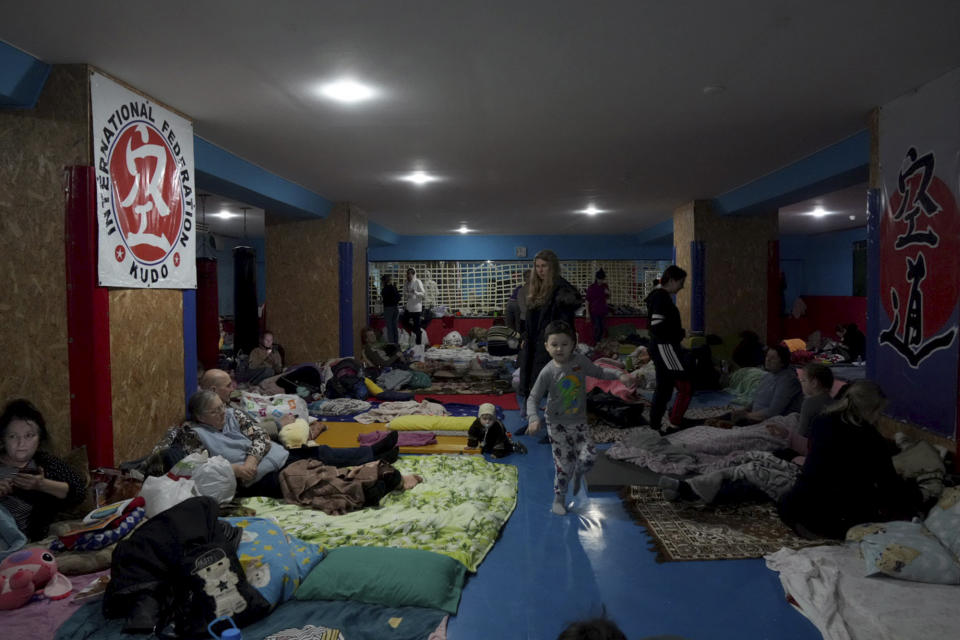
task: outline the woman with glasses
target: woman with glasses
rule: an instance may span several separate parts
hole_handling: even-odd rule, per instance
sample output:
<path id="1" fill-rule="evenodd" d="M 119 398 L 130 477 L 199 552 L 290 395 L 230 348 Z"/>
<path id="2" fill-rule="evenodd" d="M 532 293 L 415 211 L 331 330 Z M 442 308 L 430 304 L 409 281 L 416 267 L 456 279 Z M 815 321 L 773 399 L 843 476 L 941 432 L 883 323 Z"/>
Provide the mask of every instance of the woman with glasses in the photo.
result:
<path id="1" fill-rule="evenodd" d="M 251 423 L 244 429 L 226 429 L 226 409 L 220 396 L 213 390 L 201 390 L 193 394 L 188 403 L 189 419 L 179 426 L 170 429 L 154 450 L 150 457 L 163 455 L 166 451 L 175 450 L 178 458 L 196 452 L 206 451 L 212 456 L 222 456 L 230 462 L 238 483 L 238 495 L 259 495 L 282 498 L 279 481 L 279 472 L 294 462 L 310 459 L 318 460 L 325 465 L 335 467 L 347 467 L 365 464 L 376 460 L 395 461 L 398 453 L 396 445 L 398 436 L 396 431 L 373 445 L 348 448 L 335 448 L 326 446 L 304 447 L 289 450 L 272 440 L 257 424 Z"/>

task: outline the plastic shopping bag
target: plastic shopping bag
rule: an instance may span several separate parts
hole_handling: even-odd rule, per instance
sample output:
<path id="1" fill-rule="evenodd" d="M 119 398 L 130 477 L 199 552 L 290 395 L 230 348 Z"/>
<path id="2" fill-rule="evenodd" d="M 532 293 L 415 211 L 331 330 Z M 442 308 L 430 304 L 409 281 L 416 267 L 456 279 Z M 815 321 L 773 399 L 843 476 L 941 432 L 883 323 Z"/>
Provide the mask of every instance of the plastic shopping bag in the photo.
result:
<path id="1" fill-rule="evenodd" d="M 185 500 L 198 495 L 194 481 L 190 479 L 182 479 L 175 480 L 167 476 L 150 476 L 145 479 L 141 488 L 140 494 L 145 500 L 146 517 L 151 518 Z"/>
<path id="2" fill-rule="evenodd" d="M 236 491 L 237 481 L 231 464 L 223 456 L 214 456 L 194 472 L 192 479 L 199 494 L 211 497 L 223 504 L 231 501 Z"/>

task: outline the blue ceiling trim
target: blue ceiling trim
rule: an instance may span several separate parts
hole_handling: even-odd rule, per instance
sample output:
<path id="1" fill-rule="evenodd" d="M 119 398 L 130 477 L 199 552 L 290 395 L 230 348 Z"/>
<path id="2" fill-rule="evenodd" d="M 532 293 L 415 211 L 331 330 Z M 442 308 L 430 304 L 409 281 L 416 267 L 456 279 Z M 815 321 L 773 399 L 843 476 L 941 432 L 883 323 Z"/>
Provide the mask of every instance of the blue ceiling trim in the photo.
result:
<path id="1" fill-rule="evenodd" d="M 635 235 L 638 244 L 668 244 L 672 243 L 673 235 L 673 221 L 671 216 L 671 218 L 649 228 Z"/>
<path id="2" fill-rule="evenodd" d="M 826 193 L 867 181 L 869 173 L 870 143 L 869 131 L 865 130 L 776 171 L 719 196 L 713 200 L 713 211 L 722 214 L 748 213 L 763 210 L 770 211 Z"/>
<path id="3" fill-rule="evenodd" d="M 394 246 L 400 241 L 401 236 L 391 230 L 374 223 L 368 221 L 368 247 Z"/>
<path id="4" fill-rule="evenodd" d="M 51 66 L 5 43 L 0 40 L 0 108 L 33 108 L 36 104 L 51 70 Z"/>
<path id="5" fill-rule="evenodd" d="M 319 195 L 236 156 L 225 150 L 195 135 L 194 148 L 196 181 L 199 188 L 272 212 L 298 217 L 316 217 L 325 218 L 331 211 L 333 203 Z"/>

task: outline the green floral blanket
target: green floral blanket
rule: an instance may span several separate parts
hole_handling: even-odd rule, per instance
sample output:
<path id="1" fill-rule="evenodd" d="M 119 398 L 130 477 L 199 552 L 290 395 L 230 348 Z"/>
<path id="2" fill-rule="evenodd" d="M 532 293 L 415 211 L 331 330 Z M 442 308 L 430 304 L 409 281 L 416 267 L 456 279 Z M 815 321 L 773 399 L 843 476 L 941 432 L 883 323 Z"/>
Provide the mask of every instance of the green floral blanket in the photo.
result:
<path id="1" fill-rule="evenodd" d="M 518 488 L 518 472 L 514 465 L 487 462 L 479 455 L 430 455 L 426 456 L 403 456 L 393 465 L 404 474 L 420 474 L 425 480 L 409 492 L 393 492 L 384 498 L 378 508 L 368 508 L 344 515 L 330 516 L 320 511 L 302 508 L 269 498 L 251 498 L 243 500 L 243 505 L 256 511 L 257 516 L 275 517 L 289 534 L 330 549 L 342 546 L 400 547 L 432 551 L 453 557 L 474 572 L 493 545 L 501 529 L 516 507 Z"/>

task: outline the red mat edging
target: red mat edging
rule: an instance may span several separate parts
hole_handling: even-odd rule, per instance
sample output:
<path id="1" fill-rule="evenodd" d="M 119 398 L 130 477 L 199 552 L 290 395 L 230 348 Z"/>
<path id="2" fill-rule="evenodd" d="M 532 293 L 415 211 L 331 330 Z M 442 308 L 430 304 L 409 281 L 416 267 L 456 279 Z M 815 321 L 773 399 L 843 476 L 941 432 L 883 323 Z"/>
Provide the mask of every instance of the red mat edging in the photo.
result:
<path id="1" fill-rule="evenodd" d="M 491 394 L 415 394 L 415 399 L 420 402 L 428 398 L 440 401 L 442 403 L 448 403 L 475 404 L 478 406 L 484 403 L 491 403 L 499 407 L 504 410 L 519 410 L 516 394 L 510 393 L 497 395 Z"/>

